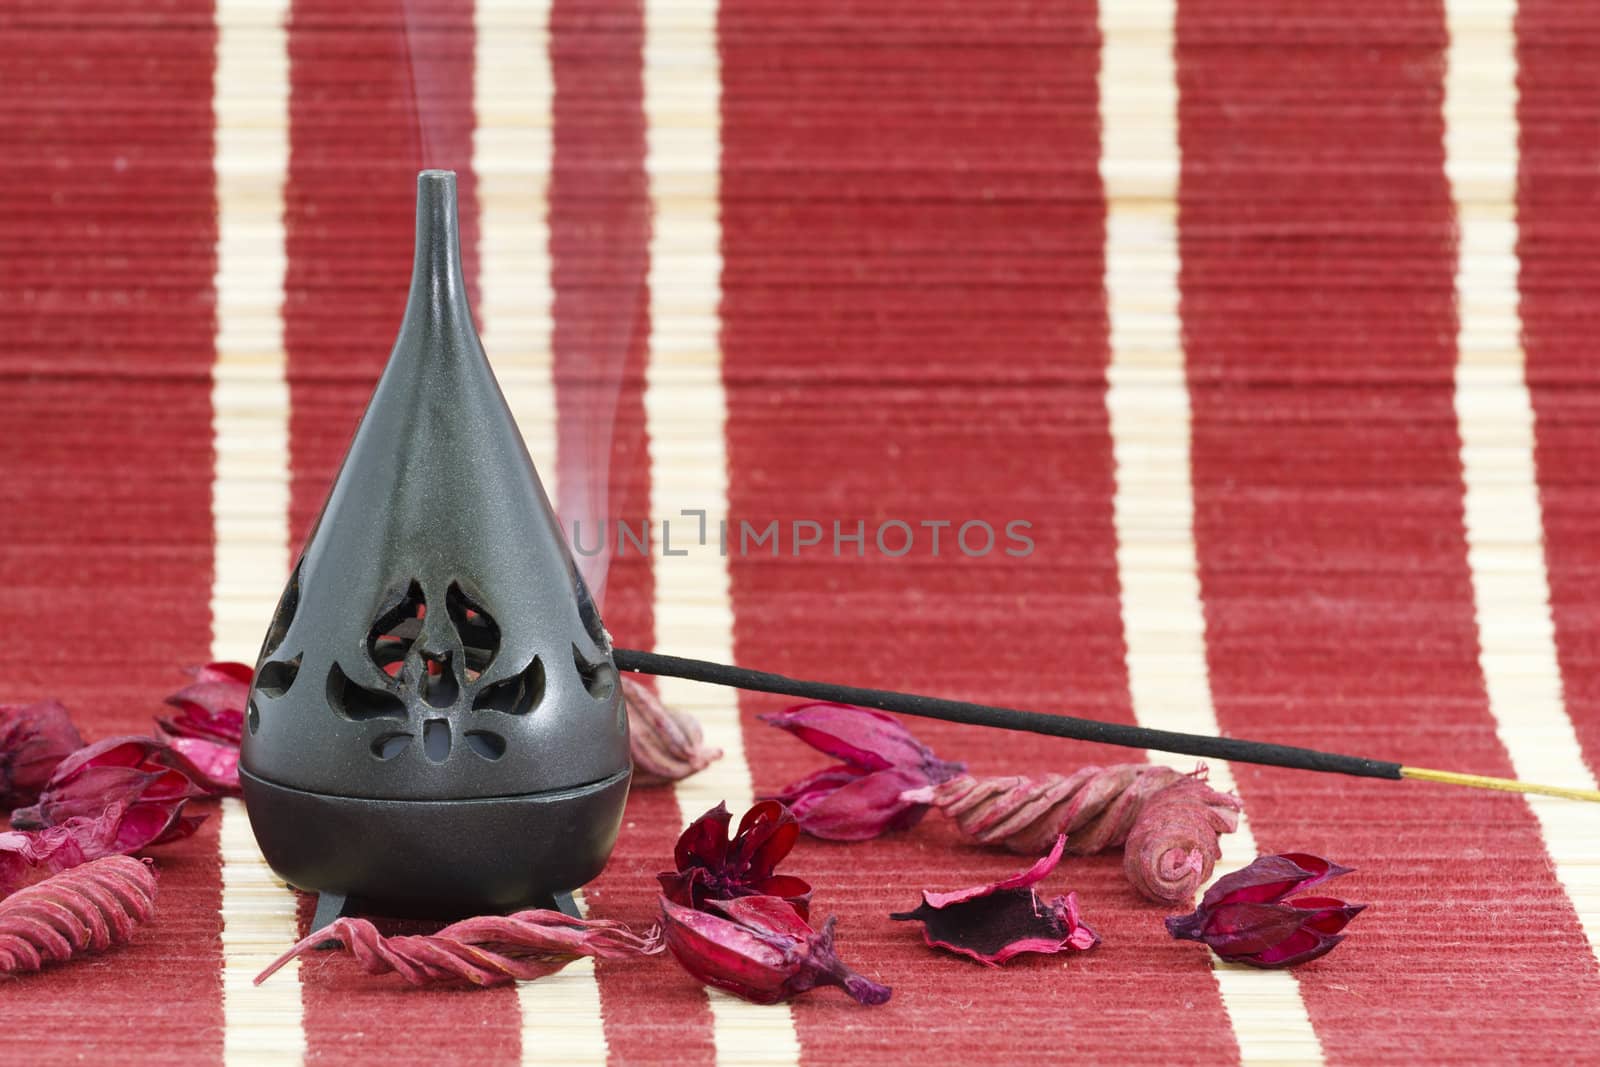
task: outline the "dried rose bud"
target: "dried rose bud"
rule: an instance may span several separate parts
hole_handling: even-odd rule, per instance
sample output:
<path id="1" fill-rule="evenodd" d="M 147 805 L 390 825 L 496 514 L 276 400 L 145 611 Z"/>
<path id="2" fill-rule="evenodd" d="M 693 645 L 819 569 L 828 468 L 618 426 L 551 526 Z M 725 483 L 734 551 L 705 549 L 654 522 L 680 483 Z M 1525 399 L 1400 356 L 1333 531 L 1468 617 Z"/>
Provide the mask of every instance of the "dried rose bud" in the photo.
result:
<path id="1" fill-rule="evenodd" d="M 0 706 L 0 805 L 9 808 L 35 801 L 56 767 L 65 757 L 83 746 L 83 741 L 64 707 L 55 701 L 45 701 L 31 705 L 15 706 Z"/>
<path id="2" fill-rule="evenodd" d="M 664 704 L 654 691 L 630 677 L 623 676 L 622 683 L 629 723 L 629 737 L 634 769 L 633 785 L 657 785 L 675 782 L 703 769 L 722 755 L 722 750 L 704 745 L 701 725 L 692 715 Z"/>
<path id="3" fill-rule="evenodd" d="M 1050 954 L 1071 950 L 1084 951 L 1099 945 L 1100 936 L 1082 921 L 1076 892 L 1044 902 L 1033 888 L 1056 868 L 1066 847 L 1066 837 L 1060 836 L 1050 852 L 1025 871 L 987 885 L 945 893 L 924 890 L 922 903 L 913 911 L 890 914 L 893 920 L 923 922 L 926 943 L 973 959 L 990 966 L 998 966 L 1017 955 L 1028 952 Z"/>
<path id="4" fill-rule="evenodd" d="M 193 833 L 205 816 L 186 813 L 186 802 L 208 794 L 196 781 L 204 776 L 181 754 L 156 737 L 114 737 L 80 749 L 59 764 L 36 805 L 12 812 L 13 827 L 20 829 L 38 829 L 61 824 L 74 817 L 98 817 L 116 803 L 125 809 L 117 851 L 126 852 L 175 840 Z"/>
<path id="5" fill-rule="evenodd" d="M 679 906 L 664 896 L 660 899 L 666 945 L 683 968 L 696 980 L 757 1004 L 776 1004 L 820 985 L 838 986 L 863 1005 L 880 1005 L 889 999 L 891 990 L 854 972 L 839 961 L 833 950 L 835 920 L 830 917 L 820 931 L 813 930 L 789 902 L 773 896 L 755 896 L 708 903 L 718 914 Z"/>
<path id="6" fill-rule="evenodd" d="M 674 855 L 676 870 L 657 875 L 665 895 L 676 904 L 699 909 L 708 901 L 769 894 L 786 899 L 802 916 L 806 915 L 811 886 L 797 877 L 774 874 L 776 865 L 787 856 L 798 839 L 799 827 L 790 812 L 776 801 L 763 801 L 750 808 L 741 820 L 737 833 L 729 840 L 731 816 L 722 802 L 685 828 L 677 842 Z"/>
<path id="7" fill-rule="evenodd" d="M 258 986 L 292 959 L 306 955 L 332 941 L 354 957 L 368 975 L 396 973 L 413 986 L 468 983 L 484 988 L 540 978 L 559 971 L 569 963 L 583 957 L 615 959 L 657 954 L 663 949 L 659 932 L 654 926 L 639 936 L 624 924 L 609 920 L 579 919 L 548 909 L 530 909 L 507 916 L 480 916 L 453 923 L 429 935 L 383 936 L 369 920 L 342 917 L 294 945 L 253 980 Z"/>
<path id="8" fill-rule="evenodd" d="M 943 782 L 964 771 L 964 764 L 942 761 L 892 716 L 871 710 L 831 703 L 802 704 L 762 719 L 826 754 L 844 761 L 791 783 L 774 797 L 790 807 L 805 833 L 831 840 L 865 840 L 915 825 L 927 811 L 927 803 L 905 800 L 906 793 Z"/>
<path id="9" fill-rule="evenodd" d="M 1260 857 L 1247 867 L 1219 879 L 1205 895 L 1198 909 L 1189 915 L 1168 917 L 1164 922 L 1173 938 L 1204 942 L 1222 959 L 1264 968 L 1285 968 L 1317 959 L 1344 941 L 1343 928 L 1366 907 L 1323 896 L 1296 896 L 1306 889 L 1348 873 L 1352 870 L 1311 854 L 1295 853 Z"/>
<path id="10" fill-rule="evenodd" d="M 1134 887 L 1149 898 L 1169 903 L 1186 903 L 1211 876 L 1216 861 L 1221 855 L 1220 835 L 1237 830 L 1239 801 L 1230 794 L 1219 793 L 1204 782 L 1203 769 L 1194 776 L 1185 776 L 1147 798 L 1125 843 L 1124 874 Z"/>
<path id="11" fill-rule="evenodd" d="M 157 720 L 163 731 L 172 736 L 202 739 L 238 747 L 241 739 L 252 671 L 249 666 L 240 663 L 216 662 L 188 670 L 195 681 L 169 696 L 165 701 L 181 713 L 174 718 Z"/>
<path id="12" fill-rule="evenodd" d="M 125 856 L 109 856 L 78 866 L 0 899 L 0 975 L 37 971 L 47 962 L 63 962 L 84 951 L 101 951 L 130 940 L 137 925 L 153 915 L 156 877 L 145 863 Z"/>
<path id="13" fill-rule="evenodd" d="M 1168 767 L 1149 764 L 1123 764 L 1106 767 L 1087 766 L 1069 775 L 978 777 L 963 775 L 908 794 L 905 800 L 935 805 L 976 840 L 1031 855 L 1045 850 L 1059 833 L 1068 835 L 1068 852 L 1089 855 L 1126 844 L 1125 870 L 1131 883 L 1144 894 L 1163 903 L 1186 902 L 1209 874 L 1220 852 L 1219 835 L 1235 829 L 1241 804 L 1235 796 L 1209 788 L 1203 766 L 1190 776 Z"/>

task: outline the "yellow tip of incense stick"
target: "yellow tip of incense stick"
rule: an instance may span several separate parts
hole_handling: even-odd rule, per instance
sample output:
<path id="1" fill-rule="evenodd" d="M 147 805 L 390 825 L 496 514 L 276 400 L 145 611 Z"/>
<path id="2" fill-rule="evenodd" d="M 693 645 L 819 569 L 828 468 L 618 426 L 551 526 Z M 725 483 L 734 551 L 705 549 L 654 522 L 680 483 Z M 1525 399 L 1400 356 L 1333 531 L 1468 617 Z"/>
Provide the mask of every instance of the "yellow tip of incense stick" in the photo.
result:
<path id="1" fill-rule="evenodd" d="M 1600 791 L 1595 790 L 1563 787 L 1524 782 L 1520 780 L 1403 766 L 1400 771 L 1402 778 L 1438 782 L 1468 787 L 1531 794 L 1537 794 L 1600 803 Z"/>

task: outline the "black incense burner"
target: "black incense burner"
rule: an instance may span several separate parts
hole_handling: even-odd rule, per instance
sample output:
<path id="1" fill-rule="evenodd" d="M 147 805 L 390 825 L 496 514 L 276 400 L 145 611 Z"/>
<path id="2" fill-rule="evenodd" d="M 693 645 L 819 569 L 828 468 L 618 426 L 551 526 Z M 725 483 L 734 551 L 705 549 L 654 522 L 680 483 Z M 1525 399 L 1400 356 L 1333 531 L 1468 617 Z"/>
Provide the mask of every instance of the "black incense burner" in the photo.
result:
<path id="1" fill-rule="evenodd" d="M 350 900 L 382 913 L 447 916 L 531 906 L 570 906 L 569 892 L 599 874 L 615 841 L 630 778 L 627 720 L 609 642 L 474 329 L 461 269 L 454 174 L 428 170 L 419 175 L 414 272 L 400 335 L 318 520 L 289 580 L 259 655 L 248 708 L 240 777 L 252 827 L 266 860 L 290 885 L 319 894 L 318 927 L 342 912 Z"/>

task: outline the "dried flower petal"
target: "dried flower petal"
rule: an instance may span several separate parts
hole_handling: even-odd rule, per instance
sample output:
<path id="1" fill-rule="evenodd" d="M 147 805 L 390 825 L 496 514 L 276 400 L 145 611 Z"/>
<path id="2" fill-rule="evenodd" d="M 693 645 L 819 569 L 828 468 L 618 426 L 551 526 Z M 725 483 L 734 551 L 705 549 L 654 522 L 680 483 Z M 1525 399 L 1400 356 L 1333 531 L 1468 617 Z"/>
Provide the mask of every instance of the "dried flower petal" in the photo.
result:
<path id="1" fill-rule="evenodd" d="M 80 749 L 59 764 L 36 805 L 12 812 L 13 827 L 20 829 L 37 829 L 60 824 L 74 817 L 98 817 L 116 803 L 125 808 L 120 852 L 175 840 L 193 833 L 205 816 L 185 812 L 188 800 L 208 795 L 197 782 L 205 776 L 184 756 L 160 739 L 149 737 L 113 737 Z"/>
<path id="2" fill-rule="evenodd" d="M 45 701 L 30 705 L 0 707 L 0 805 L 9 808 L 35 801 L 42 789 L 61 760 L 84 745 L 64 706 L 54 701 Z"/>
<path id="3" fill-rule="evenodd" d="M 640 936 L 618 921 L 573 918 L 554 910 L 532 909 L 505 916 L 474 917 L 444 927 L 434 934 L 385 937 L 367 919 L 341 918 L 297 943 L 253 980 L 259 985 L 292 959 L 303 956 L 332 940 L 353 956 L 367 974 L 378 975 L 394 972 L 414 986 L 465 982 L 483 988 L 552 975 L 579 957 L 616 959 L 661 953 L 663 946 L 659 930 L 653 926 Z"/>
<path id="4" fill-rule="evenodd" d="M 1259 857 L 1248 866 L 1218 879 L 1202 899 L 1202 907 L 1223 903 L 1272 903 L 1325 882 L 1353 872 L 1352 868 L 1342 866 L 1321 857 L 1305 853 L 1289 853 Z"/>
<path id="5" fill-rule="evenodd" d="M 239 746 L 212 741 L 197 737 L 174 736 L 168 739 L 168 744 L 188 761 L 192 769 L 191 778 L 210 795 L 239 795 L 241 791 L 238 772 L 240 753 Z"/>
<path id="6" fill-rule="evenodd" d="M 1067 775 L 1048 774 L 1035 779 L 1019 776 L 976 778 L 965 774 L 906 795 L 907 802 L 931 803 L 956 821 L 963 831 L 981 842 L 1033 855 L 1047 848 L 1056 835 L 1067 834 L 1069 853 L 1090 854 L 1126 844 L 1124 869 L 1131 884 L 1149 898 L 1166 903 L 1186 902 L 1210 874 L 1220 853 L 1219 835 L 1236 829 L 1241 804 L 1237 797 L 1208 787 L 1204 765 L 1191 774 L 1153 764 L 1123 764 L 1106 767 L 1088 766 Z"/>
<path id="7" fill-rule="evenodd" d="M 157 879 L 146 864 L 126 856 L 108 856 L 72 868 L 0 900 L 0 975 L 39 970 L 46 962 L 62 962 L 83 951 L 99 951 L 129 941 L 136 926 L 152 915 Z"/>
<path id="8" fill-rule="evenodd" d="M 1029 952 L 1050 954 L 1071 950 L 1085 951 L 1099 945 L 1100 937 L 1082 920 L 1076 892 L 1044 902 L 1033 887 L 1057 867 L 1066 846 L 1066 837 L 1060 835 L 1049 853 L 1023 872 L 991 884 L 947 893 L 924 891 L 922 904 L 912 911 L 890 914 L 893 920 L 923 922 L 925 942 L 995 967 L 1020 954 Z"/>
<path id="9" fill-rule="evenodd" d="M 138 847 L 145 842 L 148 830 L 128 825 L 126 806 L 118 801 L 97 817 L 71 817 L 59 825 L 33 831 L 16 829 L 0 833 L 0 898 L 29 883 L 101 857 L 130 851 L 129 844 Z"/>
<path id="10" fill-rule="evenodd" d="M 1282 968 L 1308 962 L 1328 953 L 1344 939 L 1343 928 L 1366 907 L 1323 896 L 1293 896 L 1303 890 L 1348 873 L 1352 870 L 1311 854 L 1295 853 L 1260 857 L 1249 866 L 1217 880 L 1193 913 L 1164 920 L 1173 938 L 1204 942 L 1222 959 L 1265 968 Z"/>
<path id="11" fill-rule="evenodd" d="M 708 903 L 715 913 L 683 907 L 662 896 L 661 903 L 665 943 L 682 967 L 697 980 L 758 1004 L 775 1004 L 821 985 L 839 986 L 861 1005 L 886 1003 L 892 991 L 848 969 L 833 951 L 835 919 L 830 916 L 820 932 L 813 930 L 789 902 L 774 896 L 750 896 Z"/>
<path id="12" fill-rule="evenodd" d="M 238 747 L 241 739 L 252 671 L 245 663 L 217 662 L 189 669 L 194 682 L 169 696 L 165 702 L 180 710 L 178 717 L 158 720 L 163 731 L 172 736 L 202 739 Z"/>
<path id="13" fill-rule="evenodd" d="M 703 769 L 722 755 L 722 750 L 704 745 L 701 725 L 692 715 L 664 704 L 654 691 L 630 677 L 623 676 L 622 684 L 629 721 L 629 736 L 634 768 L 633 785 L 659 785 L 680 780 Z"/>
<path id="14" fill-rule="evenodd" d="M 790 733 L 820 751 L 844 761 L 791 783 L 773 798 L 789 806 L 805 833 L 831 840 L 865 840 L 915 825 L 927 811 L 927 803 L 905 799 L 914 791 L 946 781 L 964 770 L 964 764 L 942 761 L 896 719 L 881 712 L 833 703 L 808 703 L 762 718 L 768 723 Z"/>
<path id="15" fill-rule="evenodd" d="M 702 909 L 707 901 L 761 895 L 784 897 L 803 917 L 807 914 L 811 885 L 797 877 L 775 874 L 775 868 L 789 853 L 798 839 L 799 828 L 791 813 L 776 801 L 759 802 L 747 811 L 730 841 L 729 831 L 732 816 L 722 802 L 689 825 L 678 838 L 674 855 L 676 870 L 657 874 L 665 895 L 676 904 Z"/>

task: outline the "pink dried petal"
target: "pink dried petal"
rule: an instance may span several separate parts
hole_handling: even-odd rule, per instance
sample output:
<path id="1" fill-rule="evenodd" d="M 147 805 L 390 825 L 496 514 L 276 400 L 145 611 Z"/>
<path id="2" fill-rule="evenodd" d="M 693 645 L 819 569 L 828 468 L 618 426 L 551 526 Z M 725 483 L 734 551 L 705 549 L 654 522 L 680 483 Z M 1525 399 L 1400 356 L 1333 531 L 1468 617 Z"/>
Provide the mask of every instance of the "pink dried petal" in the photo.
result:
<path id="1" fill-rule="evenodd" d="M 385 937 L 366 919 L 341 918 L 296 944 L 253 980 L 259 985 L 292 959 L 302 957 L 328 941 L 337 941 L 369 975 L 396 973 L 412 985 L 467 983 L 484 988 L 543 977 L 582 957 L 615 959 L 656 954 L 663 950 L 659 929 L 652 927 L 640 936 L 622 923 L 606 920 L 575 919 L 553 910 L 531 909 L 511 915 L 472 918 L 446 926 L 434 934 Z"/>
<path id="2" fill-rule="evenodd" d="M 782 1002 L 820 985 L 836 985 L 864 1006 L 885 1003 L 892 991 L 848 969 L 833 952 L 835 920 L 831 917 L 820 932 L 813 930 L 788 902 L 773 896 L 754 896 L 710 903 L 718 914 L 686 908 L 661 897 L 663 928 L 667 946 L 683 968 L 697 980 L 758 1004 Z"/>
<path id="3" fill-rule="evenodd" d="M 98 817 L 72 817 L 58 825 L 35 831 L 19 830 L 0 832 L 0 897 L 26 884 L 92 860 L 126 851 L 121 842 L 127 814 L 124 804 L 114 802 Z"/>
<path id="4" fill-rule="evenodd" d="M 148 737 L 116 737 L 85 747 L 62 761 L 35 805 L 12 812 L 13 826 L 20 829 L 36 829 L 56 825 L 74 817 L 97 817 L 114 804 L 120 804 L 126 812 L 120 833 L 119 851 L 130 851 L 190 835 L 205 816 L 186 813 L 186 801 L 208 795 L 196 781 L 205 777 L 185 756 L 160 739 Z"/>
<path id="5" fill-rule="evenodd" d="M 1186 903 L 1211 875 L 1215 862 L 1221 855 L 1220 835 L 1237 829 L 1240 803 L 1236 797 L 1210 789 L 1199 771 L 1195 776 L 1186 776 L 1152 795 L 1144 804 L 1127 842 L 1124 860 L 1124 873 L 1135 888 L 1150 898 L 1169 903 Z"/>
<path id="6" fill-rule="evenodd" d="M 964 765 L 941 760 L 893 717 L 875 711 L 831 703 L 798 705 L 763 720 L 789 732 L 815 748 L 846 762 L 808 775 L 786 786 L 774 797 L 791 806 L 802 830 L 814 836 L 835 840 L 864 840 L 914 825 L 926 813 L 927 803 L 908 799 L 904 795 L 947 780 L 963 771 Z"/>
<path id="7" fill-rule="evenodd" d="M 822 768 L 790 783 L 770 798 L 786 805 L 793 811 L 803 806 L 808 807 L 824 798 L 832 792 L 865 776 L 865 772 L 842 764 Z"/>
<path id="8" fill-rule="evenodd" d="M 1085 951 L 1098 945 L 1100 938 L 1082 919 L 1076 893 L 1044 902 L 1033 887 L 1057 867 L 1066 846 L 1065 835 L 1059 836 L 1050 853 L 1022 872 L 988 885 L 941 893 L 924 890 L 922 903 L 913 911 L 890 914 L 894 920 L 923 922 L 925 940 L 929 945 L 963 955 L 989 966 L 998 966 L 1017 955 L 1029 952 L 1051 954 L 1070 950 Z"/>
<path id="9" fill-rule="evenodd" d="M 216 661 L 186 669 L 198 684 L 227 683 L 248 688 L 253 678 L 253 669 L 250 665 L 234 661 Z"/>
<path id="10" fill-rule="evenodd" d="M 173 749 L 167 741 L 161 738 L 141 735 L 124 735 L 105 739 L 77 750 L 60 763 L 50 779 L 49 786 L 58 786 L 89 770 L 105 767 L 122 767 L 137 768 L 152 772 L 169 769 L 185 774 L 193 769 L 187 759 Z"/>
<path id="11" fill-rule="evenodd" d="M 865 771 L 879 770 L 893 766 L 918 767 L 931 755 L 930 751 L 894 717 L 878 711 L 834 703 L 819 702 L 799 705 L 762 717 L 763 721 L 790 733 L 815 749 Z"/>
<path id="12" fill-rule="evenodd" d="M 172 738 L 186 738 L 201 739 L 237 747 L 241 742 L 244 720 L 243 712 L 231 709 L 213 712 L 192 704 L 182 704 L 179 716 L 156 719 L 163 733 Z"/>
<path id="13" fill-rule="evenodd" d="M 965 903 L 999 893 L 1013 890 L 1030 889 L 1050 874 L 1059 863 L 1065 848 L 1065 835 L 1059 837 L 1049 853 L 1043 856 L 1027 869 L 997 881 L 980 886 L 942 893 L 924 890 L 922 895 L 925 903 L 936 909 L 942 909 L 952 905 Z"/>
<path id="14" fill-rule="evenodd" d="M 0 706 L 0 805 L 9 808 L 35 801 L 57 766 L 65 757 L 83 746 L 83 741 L 64 707 L 54 700 L 28 705 Z"/>
<path id="15" fill-rule="evenodd" d="M 652 690 L 630 677 L 623 676 L 622 683 L 629 721 L 629 738 L 634 768 L 633 785 L 665 784 L 680 780 L 703 769 L 722 755 L 722 750 L 704 745 L 701 725 L 692 715 L 664 704 Z"/>
<path id="16" fill-rule="evenodd" d="M 238 770 L 240 754 L 239 747 L 195 737 L 175 737 L 169 739 L 169 744 L 192 764 L 195 773 L 200 776 L 195 782 L 211 795 L 240 795 Z"/>
<path id="17" fill-rule="evenodd" d="M 800 830 L 792 814 L 779 802 L 768 800 L 757 803 L 745 813 L 735 834 L 729 835 L 730 814 L 722 802 L 689 825 L 679 837 L 674 852 L 676 870 L 657 874 L 664 893 L 674 902 L 691 908 L 703 908 L 707 901 L 757 895 L 782 896 L 804 916 L 812 887 L 800 878 L 775 874 L 775 868 L 795 846 Z"/>
<path id="18" fill-rule="evenodd" d="M 152 915 L 157 880 L 146 864 L 126 856 L 109 856 L 76 866 L 0 899 L 0 975 L 39 970 L 45 963 L 66 961 L 78 953 L 102 950 L 129 941 L 136 927 Z"/>
<path id="19" fill-rule="evenodd" d="M 202 739 L 238 747 L 241 741 L 245 713 L 253 671 L 248 665 L 232 662 L 214 662 L 187 670 L 195 681 L 166 698 L 166 703 L 178 709 L 180 714 L 173 718 L 157 719 L 162 730 L 171 736 Z"/>
<path id="20" fill-rule="evenodd" d="M 918 771 L 895 767 L 855 777 L 833 789 L 813 792 L 796 800 L 792 809 L 800 827 L 813 836 L 827 840 L 846 841 L 866 840 L 915 825 L 927 813 L 927 805 L 906 801 L 905 795 L 926 784 L 927 779 Z"/>

